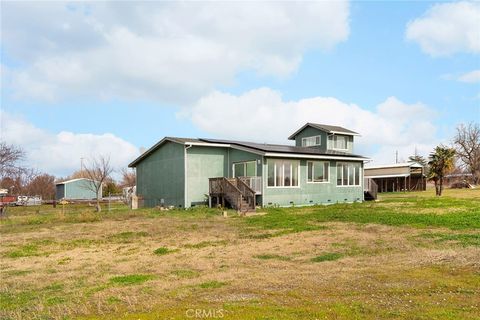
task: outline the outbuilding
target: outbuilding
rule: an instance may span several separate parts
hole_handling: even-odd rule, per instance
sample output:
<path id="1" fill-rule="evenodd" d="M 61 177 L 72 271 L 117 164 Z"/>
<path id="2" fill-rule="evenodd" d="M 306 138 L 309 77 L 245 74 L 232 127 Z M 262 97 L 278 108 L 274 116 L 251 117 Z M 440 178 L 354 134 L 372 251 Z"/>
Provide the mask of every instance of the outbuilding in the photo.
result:
<path id="1" fill-rule="evenodd" d="M 70 180 L 58 182 L 56 184 L 56 199 L 58 200 L 62 199 L 69 200 L 90 200 L 98 198 L 95 191 L 95 184 L 100 183 L 86 178 L 79 178 Z M 100 197 L 102 194 L 102 188 L 100 185 L 99 191 Z"/>
<path id="2" fill-rule="evenodd" d="M 420 164 L 412 162 L 408 162 L 406 163 L 400 163 L 385 165 L 371 166 L 365 167 L 364 172 L 365 178 L 371 178 L 378 186 L 378 192 L 412 191 L 422 191 L 426 190 L 426 175 L 425 168 Z"/>

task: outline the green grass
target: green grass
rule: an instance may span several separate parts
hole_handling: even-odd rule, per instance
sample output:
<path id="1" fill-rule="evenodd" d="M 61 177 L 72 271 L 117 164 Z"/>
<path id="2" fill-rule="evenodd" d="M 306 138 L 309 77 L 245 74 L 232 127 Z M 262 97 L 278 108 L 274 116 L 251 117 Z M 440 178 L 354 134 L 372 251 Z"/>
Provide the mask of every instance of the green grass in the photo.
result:
<path id="1" fill-rule="evenodd" d="M 198 285 L 199 287 L 204 289 L 219 288 L 227 284 L 225 282 L 221 282 L 214 280 L 213 281 L 205 282 Z"/>
<path id="2" fill-rule="evenodd" d="M 153 251 L 154 254 L 159 255 L 164 255 L 176 252 L 179 250 L 177 249 L 170 249 L 166 247 L 159 247 Z"/>
<path id="3" fill-rule="evenodd" d="M 188 244 L 184 245 L 185 248 L 198 249 L 199 249 L 211 246 L 216 246 L 227 245 L 229 241 L 225 240 L 220 240 L 218 241 L 203 241 L 198 243 L 192 244 Z"/>
<path id="4" fill-rule="evenodd" d="M 132 285 L 141 284 L 147 281 L 154 279 L 155 277 L 154 275 L 142 274 L 133 274 L 129 275 L 112 277 L 109 281 L 114 284 L 123 285 Z"/>
<path id="5" fill-rule="evenodd" d="M 171 271 L 171 274 L 177 276 L 175 277 L 184 278 L 194 278 L 199 276 L 200 274 L 199 272 L 194 270 L 188 269 L 177 269 L 179 270 L 175 270 Z"/>
<path id="6" fill-rule="evenodd" d="M 333 253 L 325 253 L 321 255 L 315 257 L 310 260 L 313 262 L 319 262 L 330 261 L 334 261 L 344 257 L 344 255 L 340 253 L 335 253 L 335 252 Z"/>
<path id="7" fill-rule="evenodd" d="M 290 257 L 273 254 L 263 254 L 261 255 L 256 255 L 253 257 L 258 259 L 265 260 L 271 260 L 273 259 L 275 260 L 288 261 L 292 259 Z"/>
<path id="8" fill-rule="evenodd" d="M 38 256 L 42 254 L 39 250 L 39 246 L 34 244 L 26 244 L 28 245 L 24 245 L 19 248 L 6 252 L 4 256 L 10 258 L 18 258 L 25 257 Z"/>
<path id="9" fill-rule="evenodd" d="M 327 206 L 306 207 L 298 208 L 272 208 L 266 209 L 267 215 L 252 216 L 244 220 L 248 227 L 255 227 L 266 230 L 283 230 L 289 232 L 316 230 L 319 223 L 332 222 L 350 222 L 364 224 L 370 223 L 394 226 L 409 226 L 417 228 L 436 227 L 445 227 L 453 230 L 472 229 L 480 229 L 480 199 L 454 199 L 446 197 L 440 198 L 427 198 L 411 197 L 413 198 L 392 199 L 377 203 L 370 202 L 350 204 L 338 204 Z M 430 209 L 431 211 L 424 213 L 423 209 Z M 408 207 L 404 203 L 409 203 Z M 393 204 L 398 206 L 388 206 Z"/>
<path id="10" fill-rule="evenodd" d="M 128 243 L 140 238 L 149 236 L 149 232 L 141 231 L 137 232 L 127 231 L 128 232 L 123 232 L 114 234 L 107 237 L 110 240 L 118 241 L 124 243 Z"/>
<path id="11" fill-rule="evenodd" d="M 472 234 L 458 234 L 436 233 L 425 233 L 420 235 L 420 237 L 433 239 L 436 242 L 453 242 L 461 245 L 465 247 L 470 246 L 480 246 L 480 233 Z"/>

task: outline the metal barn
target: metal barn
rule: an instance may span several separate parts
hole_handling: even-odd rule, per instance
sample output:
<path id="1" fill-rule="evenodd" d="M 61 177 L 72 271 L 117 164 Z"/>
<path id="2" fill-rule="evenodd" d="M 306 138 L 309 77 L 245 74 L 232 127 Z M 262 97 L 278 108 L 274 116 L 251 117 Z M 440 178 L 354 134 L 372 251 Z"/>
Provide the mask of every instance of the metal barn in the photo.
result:
<path id="1" fill-rule="evenodd" d="M 69 200 L 87 200 L 96 199 L 97 196 L 93 187 L 95 182 L 92 180 L 84 178 L 75 179 L 59 182 L 56 183 L 56 199 L 58 200 L 62 199 Z M 102 193 L 102 187 L 100 187 L 99 191 L 100 197 Z"/>

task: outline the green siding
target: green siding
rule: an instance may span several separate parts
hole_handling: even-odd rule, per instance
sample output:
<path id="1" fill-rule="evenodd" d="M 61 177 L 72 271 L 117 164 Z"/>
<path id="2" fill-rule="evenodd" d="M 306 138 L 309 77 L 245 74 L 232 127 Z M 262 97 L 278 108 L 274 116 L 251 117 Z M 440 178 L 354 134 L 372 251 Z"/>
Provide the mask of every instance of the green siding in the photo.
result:
<path id="1" fill-rule="evenodd" d="M 321 137 L 321 146 L 317 146 L 314 148 L 317 148 L 323 151 L 325 151 L 327 147 L 327 133 L 321 130 L 311 127 L 308 126 L 303 130 L 296 135 L 295 138 L 295 145 L 301 147 L 302 145 L 302 138 L 303 138 L 320 135 Z"/>
<path id="2" fill-rule="evenodd" d="M 137 179 L 137 195 L 143 197 L 145 207 L 151 207 L 156 206 L 161 204 L 162 198 L 165 206 L 184 207 L 184 146 L 179 144 L 168 141 L 146 158 L 141 161 L 136 167 Z"/>
<path id="3" fill-rule="evenodd" d="M 303 205 L 338 203 L 348 202 L 363 201 L 363 162 L 362 165 L 362 173 L 360 177 L 360 186 L 337 187 L 336 182 L 336 161 L 330 161 L 330 178 L 328 183 L 307 183 L 307 160 L 300 160 L 300 174 L 299 187 L 285 187 L 281 188 L 267 187 L 267 175 L 263 179 L 264 186 L 263 205 L 268 206 L 276 205 L 280 206 Z M 267 173 L 267 158 L 264 164 L 264 169 Z"/>
<path id="4" fill-rule="evenodd" d="M 204 204 L 208 204 L 206 196 L 209 192 L 209 178 L 226 176 L 227 172 L 227 166 L 228 152 L 227 148 L 217 147 L 208 147 L 192 146 L 187 151 L 187 201 L 187 207 L 194 205 Z"/>
<path id="5" fill-rule="evenodd" d="M 95 191 L 91 189 L 91 184 L 94 183 L 89 180 L 82 180 L 84 179 L 63 183 L 65 184 L 58 184 L 56 187 L 56 195 L 57 199 L 61 199 L 84 200 L 96 199 L 96 195 Z M 101 195 L 101 189 L 100 192 Z"/>
<path id="6" fill-rule="evenodd" d="M 262 175 L 262 157 L 263 156 L 252 153 L 240 150 L 233 149 L 229 149 L 229 157 L 228 155 L 229 166 L 228 177 L 233 177 L 233 165 L 234 163 L 251 161 L 256 161 L 257 165 L 256 166 L 257 177 Z"/>
<path id="7" fill-rule="evenodd" d="M 329 136 L 326 132 L 312 127 L 307 127 L 295 136 L 295 146 L 302 146 L 302 138 L 320 135 L 322 142 L 321 146 L 315 147 L 325 152 L 327 149 L 332 150 L 333 148 L 333 144 L 331 140 L 332 135 Z M 347 136 L 347 150 L 344 152 L 353 153 L 353 149 L 354 137 L 352 136 Z"/>

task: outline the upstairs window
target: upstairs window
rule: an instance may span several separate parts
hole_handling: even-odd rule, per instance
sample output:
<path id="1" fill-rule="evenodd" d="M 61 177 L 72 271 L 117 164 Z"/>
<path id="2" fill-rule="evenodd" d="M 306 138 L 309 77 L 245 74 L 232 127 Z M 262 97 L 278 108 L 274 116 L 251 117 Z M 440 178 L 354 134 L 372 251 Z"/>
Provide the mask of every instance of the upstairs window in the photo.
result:
<path id="1" fill-rule="evenodd" d="M 319 135 L 317 136 L 315 136 L 302 138 L 302 145 L 303 147 L 320 146 L 321 144 L 321 136 Z"/>
<path id="2" fill-rule="evenodd" d="M 333 149 L 343 150 L 347 150 L 347 138 L 346 136 L 338 135 L 334 135 L 333 138 Z"/>

